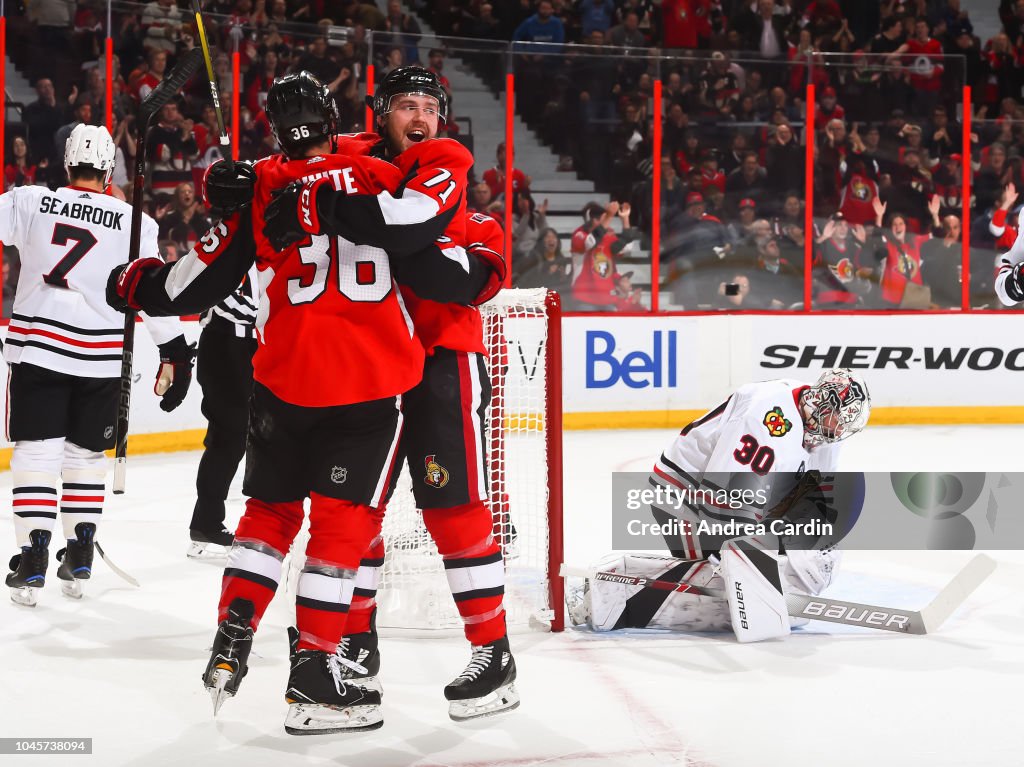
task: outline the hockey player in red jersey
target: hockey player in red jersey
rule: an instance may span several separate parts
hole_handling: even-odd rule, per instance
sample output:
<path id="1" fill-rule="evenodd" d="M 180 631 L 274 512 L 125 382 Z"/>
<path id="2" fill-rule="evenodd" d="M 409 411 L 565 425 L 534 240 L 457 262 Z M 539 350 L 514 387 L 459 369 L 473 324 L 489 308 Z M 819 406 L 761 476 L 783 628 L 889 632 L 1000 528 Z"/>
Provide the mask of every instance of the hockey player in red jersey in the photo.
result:
<path id="1" fill-rule="evenodd" d="M 82 598 L 84 581 L 90 578 L 95 539 L 103 508 L 107 459 L 103 451 L 114 447 L 114 422 L 119 396 L 124 320 L 103 301 L 104 280 L 112 267 L 125 264 L 129 247 L 131 206 L 104 193 L 115 167 L 115 145 L 104 127 L 77 125 L 65 144 L 65 166 L 71 183 L 54 191 L 42 186 L 21 186 L 0 196 L 0 241 L 19 249 L 22 267 L 3 353 L 9 366 L 6 432 L 14 445 L 12 458 L 14 527 L 20 552 L 12 560 L 6 583 L 16 604 L 35 605 L 48 568 L 50 542 L 59 509 L 66 548 L 57 553 L 62 591 L 73 598 Z M 193 352 L 177 319 L 142 317 L 159 349 L 162 364 L 156 388 L 164 411 L 174 410 L 184 399 L 191 380 Z M 141 251 L 157 256 L 157 222 L 144 215 L 141 225 Z"/>
<path id="2" fill-rule="evenodd" d="M 741 643 L 784 636 L 791 631 L 784 597 L 791 592 L 815 596 L 830 584 L 841 555 L 834 547 L 837 536 L 792 536 L 784 523 L 810 520 L 834 522 L 836 497 L 833 486 L 841 441 L 863 430 L 870 416 L 870 399 L 865 382 L 848 370 L 827 370 L 812 387 L 791 379 L 746 384 L 717 407 L 685 427 L 655 463 L 649 482 L 665 501 L 651 502 L 652 517 L 663 529 L 677 527 L 680 535 L 664 535 L 672 557 L 631 553 L 610 555 L 594 566 L 585 585 L 566 594 L 571 620 L 598 630 L 653 628 L 692 631 L 732 629 Z M 766 529 L 738 538 L 712 537 L 701 524 L 732 521 Z M 721 493 L 739 490 L 754 502 L 736 504 L 724 502 Z M 678 584 L 678 588 L 654 589 L 642 583 L 662 580 Z M 621 575 L 618 580 L 595 577 L 599 572 Z"/>
<path id="3" fill-rule="evenodd" d="M 290 705 L 285 730 L 298 734 L 374 729 L 382 723 L 379 692 L 341 681 L 336 647 L 343 632 L 360 559 L 380 530 L 381 504 L 391 484 L 403 420 L 401 396 L 421 379 L 424 351 L 393 280 L 388 253 L 369 242 L 386 245 L 394 261 L 429 246 L 452 220 L 458 199 L 414 189 L 416 177 L 374 158 L 333 155 L 336 112 L 329 91 L 307 72 L 276 80 L 268 96 L 267 112 L 284 154 L 259 162 L 252 171 L 224 167 L 206 183 L 211 193 L 235 198 L 238 211 L 215 226 L 189 255 L 173 265 L 143 264 L 113 273 L 107 300 L 180 314 L 208 307 L 236 288 L 255 251 L 261 289 L 257 323 L 260 345 L 253 359 L 255 384 L 251 407 L 244 492 L 250 498 L 229 553 L 219 608 L 220 624 L 204 680 L 216 707 L 236 692 L 244 674 L 252 637 L 280 579 L 282 561 L 303 521 L 303 498 L 310 497 L 310 542 L 296 597 L 297 629 L 292 630 L 292 668 L 286 695 Z M 263 233 L 275 218 L 266 211 L 274 191 L 292 183 L 327 185 L 347 196 L 332 209 L 355 220 L 348 237 L 301 234 L 279 253 Z"/>
<path id="4" fill-rule="evenodd" d="M 476 307 L 498 292 L 505 276 L 502 231 L 490 217 L 475 214 L 453 222 L 434 248 L 463 268 L 450 276 L 420 267 L 418 257 L 406 258 L 396 269 L 402 291 L 427 354 L 422 383 L 407 394 L 405 401 L 406 427 L 400 452 L 408 459 L 417 505 L 445 563 L 445 571 L 473 653 L 466 670 L 445 688 L 451 718 L 461 721 L 517 707 L 519 700 L 514 684 L 516 669 L 508 644 L 503 604 L 504 567 L 501 549 L 493 535 L 493 518 L 487 504 L 484 417 L 491 393 L 484 355 L 482 319 Z M 442 171 L 468 152 L 450 139 L 434 139 L 447 110 L 447 94 L 430 71 L 412 66 L 394 70 L 383 80 L 371 101 L 379 133 L 339 137 L 339 151 L 386 157 L 406 173 L 427 157 L 439 172 L 427 181 L 452 197 L 464 195 L 464 177 L 447 177 Z M 373 684 L 380 664 L 374 620 L 375 595 L 384 556 L 383 542 L 378 539 L 365 557 L 350 612 L 349 633 L 338 649 L 343 658 L 363 665 L 367 672 L 346 672 Z M 329 188 L 317 193 L 315 219 L 328 231 L 344 233 L 347 225 L 331 213 L 336 195 Z M 460 301 L 444 300 L 440 289 L 455 283 L 466 286 Z M 431 464 L 445 468 L 444 482 L 432 481 Z M 296 222 L 306 219 L 300 198 Z"/>

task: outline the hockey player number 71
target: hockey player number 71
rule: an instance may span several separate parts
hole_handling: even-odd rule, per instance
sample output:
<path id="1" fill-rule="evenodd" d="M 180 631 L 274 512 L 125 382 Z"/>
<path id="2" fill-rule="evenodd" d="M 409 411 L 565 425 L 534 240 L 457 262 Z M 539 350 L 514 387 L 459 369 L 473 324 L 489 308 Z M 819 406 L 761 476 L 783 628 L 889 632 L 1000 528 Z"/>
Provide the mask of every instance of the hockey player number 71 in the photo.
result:
<path id="1" fill-rule="evenodd" d="M 64 246 L 73 241 L 74 245 L 49 273 L 43 276 L 43 281 L 51 286 L 68 289 L 69 285 L 66 279 L 68 272 L 78 264 L 97 242 L 96 237 L 88 230 L 62 223 L 56 223 L 52 238 L 52 243 L 59 246 Z"/>

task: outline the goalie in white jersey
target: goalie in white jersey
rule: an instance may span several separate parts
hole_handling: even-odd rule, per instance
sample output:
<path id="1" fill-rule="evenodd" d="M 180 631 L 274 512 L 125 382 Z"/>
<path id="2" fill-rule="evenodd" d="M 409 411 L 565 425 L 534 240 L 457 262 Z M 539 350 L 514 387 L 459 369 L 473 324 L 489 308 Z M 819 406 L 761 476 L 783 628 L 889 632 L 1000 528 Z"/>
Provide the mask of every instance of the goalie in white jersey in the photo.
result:
<path id="1" fill-rule="evenodd" d="M 740 388 L 721 405 L 685 427 L 657 461 L 649 478 L 657 498 L 680 499 L 680 503 L 651 503 L 651 513 L 662 529 L 679 530 L 679 535 L 665 535 L 672 556 L 613 553 L 591 568 L 584 589 L 569 594 L 570 617 L 595 629 L 654 628 L 694 631 L 733 629 L 741 642 L 788 635 L 791 625 L 784 600 L 788 592 L 817 595 L 829 585 L 840 557 L 832 537 L 786 537 L 787 523 L 804 523 L 801 533 L 823 521 L 835 522 L 832 486 L 841 441 L 864 429 L 871 411 L 867 386 L 848 370 L 830 370 L 811 387 L 789 379 L 755 383 Z M 716 525 L 727 530 L 730 522 L 751 526 L 737 537 L 700 535 Z M 743 503 L 722 502 L 730 495 Z"/>
<path id="2" fill-rule="evenodd" d="M 3 354 L 9 365 L 6 437 L 15 444 L 11 461 L 15 533 L 21 552 L 12 559 L 6 581 L 15 602 L 32 606 L 44 582 L 49 558 L 49 545 L 59 509 L 67 548 L 57 553 L 62 591 L 72 597 L 82 596 L 81 581 L 90 577 L 94 541 L 104 499 L 106 459 L 102 451 L 114 447 L 114 426 L 119 396 L 124 320 L 104 299 L 108 273 L 128 258 L 132 209 L 127 203 L 104 194 L 114 169 L 115 147 L 106 128 L 79 124 L 66 142 L 65 161 L 71 184 L 54 191 L 38 186 L 21 186 L 0 196 L 0 242 L 18 247 L 22 265 Z M 192 353 L 177 318 L 144 319 L 161 355 L 157 394 L 161 396 L 161 408 L 169 412 L 183 401 L 191 379 Z M 151 217 L 143 216 L 141 252 L 157 256 L 158 226 Z"/>
<path id="3" fill-rule="evenodd" d="M 998 258 L 995 283 L 995 292 L 1003 304 L 1007 306 L 1013 306 L 1024 301 L 1024 239 L 1021 234 L 1024 224 L 1024 207 L 1018 214 L 1016 238 L 1009 251 Z M 1013 229 L 1008 224 L 1007 229 Z"/>

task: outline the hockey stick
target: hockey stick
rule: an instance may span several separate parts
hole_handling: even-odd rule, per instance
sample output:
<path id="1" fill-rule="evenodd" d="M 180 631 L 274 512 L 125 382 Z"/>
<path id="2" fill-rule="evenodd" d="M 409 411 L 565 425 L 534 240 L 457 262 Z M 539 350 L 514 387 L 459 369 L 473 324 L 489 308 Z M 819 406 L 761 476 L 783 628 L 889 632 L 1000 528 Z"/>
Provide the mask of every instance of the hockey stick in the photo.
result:
<path id="1" fill-rule="evenodd" d="M 936 632 L 955 611 L 995 570 L 996 562 L 988 555 L 980 554 L 973 559 L 921 610 L 908 610 L 795 594 L 785 595 L 788 614 L 794 617 L 858 626 L 899 633 L 921 635 Z M 684 581 L 676 582 L 610 572 L 594 572 L 579 568 L 570 568 L 563 565 L 560 572 L 561 576 L 582 577 L 666 591 L 725 598 L 725 590 L 697 587 Z"/>
<path id="2" fill-rule="evenodd" d="M 139 258 L 143 201 L 145 184 L 146 140 L 149 124 L 156 113 L 170 101 L 199 68 L 202 54 L 194 48 L 183 55 L 167 77 L 159 83 L 141 103 L 138 118 L 138 135 L 135 162 L 135 174 L 133 184 L 132 209 L 128 263 Z M 114 494 L 124 494 L 125 484 L 128 423 L 130 404 L 136 312 L 128 310 L 125 315 L 121 371 L 117 418 L 115 424 L 115 464 L 112 490 Z"/>
<path id="3" fill-rule="evenodd" d="M 95 542 L 95 547 L 100 556 L 110 569 L 128 583 L 136 587 L 140 587 L 140 583 L 131 575 L 117 566 L 113 561 L 109 559 L 99 542 Z"/>
<path id="4" fill-rule="evenodd" d="M 233 170 L 233 163 L 230 139 L 226 129 L 219 98 L 219 90 L 213 65 L 200 7 L 200 0 L 192 0 L 192 7 L 207 75 L 219 133 L 219 143 L 222 149 L 223 158 L 229 170 Z"/>

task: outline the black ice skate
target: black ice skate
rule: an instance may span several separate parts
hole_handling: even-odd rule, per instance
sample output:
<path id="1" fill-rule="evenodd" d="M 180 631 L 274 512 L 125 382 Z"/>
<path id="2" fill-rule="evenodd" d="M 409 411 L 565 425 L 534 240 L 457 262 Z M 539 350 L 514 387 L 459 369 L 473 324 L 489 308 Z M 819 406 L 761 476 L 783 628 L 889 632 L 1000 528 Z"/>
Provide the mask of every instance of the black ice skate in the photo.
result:
<path id="1" fill-rule="evenodd" d="M 449 717 L 457 722 L 492 715 L 519 707 L 520 699 L 514 685 L 516 668 L 506 636 L 487 645 L 473 647 L 471 660 L 463 673 L 445 687 L 444 694 L 449 703 Z"/>
<path id="2" fill-rule="evenodd" d="M 30 534 L 30 546 L 23 546 L 20 553 L 11 558 L 9 566 L 12 572 L 7 575 L 6 583 L 11 589 L 11 600 L 17 604 L 33 607 L 37 604 L 39 590 L 44 586 L 48 560 L 48 546 L 51 536 L 50 530 L 32 530 Z"/>
<path id="3" fill-rule="evenodd" d="M 346 684 L 342 679 L 342 665 L 337 654 L 314 650 L 295 650 L 299 633 L 293 628 L 288 628 L 291 647 L 291 668 L 286 696 L 289 707 L 285 722 L 286 732 L 293 735 L 324 734 L 373 730 L 382 726 L 383 718 L 380 709 L 381 697 L 379 692 L 351 683 Z"/>
<path id="4" fill-rule="evenodd" d="M 214 709 L 215 716 L 226 699 L 235 695 L 242 680 L 247 672 L 247 660 L 252 646 L 253 632 L 251 624 L 254 613 L 254 604 L 248 600 L 237 598 L 231 602 L 228 611 L 228 618 L 219 624 L 213 645 L 211 657 L 203 677 L 204 684 L 210 694 Z"/>
<path id="5" fill-rule="evenodd" d="M 217 528 L 205 529 L 194 528 L 190 529 L 190 544 L 187 553 L 187 557 L 192 559 L 222 561 L 226 558 L 228 552 L 234 540 L 234 535 L 220 524 Z"/>
<path id="6" fill-rule="evenodd" d="M 382 695 L 382 687 L 378 678 L 380 666 L 380 657 L 376 627 L 376 609 L 374 609 L 371 619 L 370 630 L 344 637 L 338 646 L 337 653 L 341 667 L 341 677 L 344 682 L 353 682 L 358 685 L 377 692 Z"/>
<path id="7" fill-rule="evenodd" d="M 57 575 L 60 580 L 63 594 L 71 598 L 80 599 L 84 593 L 81 581 L 90 579 L 94 553 L 94 542 L 96 527 L 95 523 L 81 522 L 76 525 L 75 529 L 76 539 L 67 541 L 67 547 L 57 552 L 57 560 L 61 562 Z"/>

